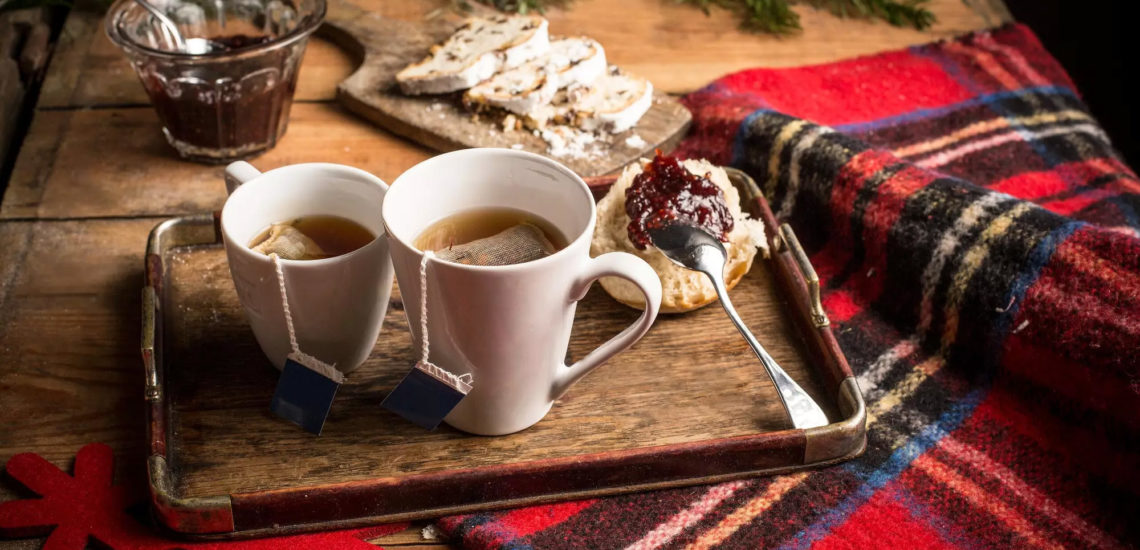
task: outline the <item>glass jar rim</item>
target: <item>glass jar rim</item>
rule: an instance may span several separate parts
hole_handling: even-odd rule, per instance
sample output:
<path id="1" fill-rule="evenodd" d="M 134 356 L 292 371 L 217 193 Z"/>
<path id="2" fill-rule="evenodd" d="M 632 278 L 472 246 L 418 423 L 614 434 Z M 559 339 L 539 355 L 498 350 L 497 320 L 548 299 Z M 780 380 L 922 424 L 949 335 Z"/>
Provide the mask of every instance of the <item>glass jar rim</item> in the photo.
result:
<path id="1" fill-rule="evenodd" d="M 149 57 L 181 61 L 179 62 L 196 61 L 231 60 L 257 56 L 265 52 L 286 46 L 306 37 L 317 29 L 325 19 L 327 11 L 327 0 L 313 0 L 316 8 L 310 17 L 303 19 L 304 24 L 285 34 L 263 43 L 235 50 L 193 54 L 169 51 L 150 47 L 132 40 L 120 26 L 123 18 L 131 7 L 143 8 L 133 0 L 117 0 L 109 10 L 105 22 L 105 31 L 111 41 L 123 49 Z"/>

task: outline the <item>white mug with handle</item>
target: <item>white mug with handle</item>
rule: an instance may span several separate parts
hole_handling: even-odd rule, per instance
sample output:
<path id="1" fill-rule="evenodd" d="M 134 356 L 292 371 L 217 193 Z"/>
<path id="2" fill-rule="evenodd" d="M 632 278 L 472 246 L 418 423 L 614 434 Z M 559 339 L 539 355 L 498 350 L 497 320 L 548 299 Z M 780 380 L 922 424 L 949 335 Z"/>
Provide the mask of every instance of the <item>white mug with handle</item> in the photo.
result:
<path id="1" fill-rule="evenodd" d="M 280 370 L 292 348 L 275 268 L 270 257 L 249 248 L 249 242 L 272 224 L 311 215 L 336 215 L 358 223 L 378 238 L 350 253 L 319 260 L 280 260 L 299 349 L 347 374 L 365 361 L 375 345 L 387 308 L 392 285 L 393 272 L 379 212 L 388 186 L 374 175 L 350 166 L 321 163 L 289 165 L 262 173 L 248 163 L 240 161 L 227 166 L 225 174 L 228 197 L 221 214 L 220 225 L 230 271 L 243 308 L 260 347 L 271 362 Z"/>
<path id="2" fill-rule="evenodd" d="M 547 257 L 520 264 L 500 266 L 472 266 L 435 259 L 427 263 L 428 324 L 431 362 L 455 375 L 472 374 L 473 389 L 444 419 L 451 426 L 474 434 L 499 435 L 520 431 L 538 422 L 566 390 L 584 375 L 638 341 L 650 328 L 658 313 L 662 291 L 659 277 L 646 262 L 628 253 L 609 253 L 591 259 L 589 251 L 596 220 L 595 204 L 588 186 L 567 167 L 539 155 L 506 149 L 468 149 L 436 156 L 411 168 L 396 179 L 383 201 L 383 220 L 416 351 L 420 349 L 420 266 L 423 253 L 412 244 L 425 229 L 443 218 L 467 210 L 492 207 L 522 210 L 545 220 L 559 230 L 569 245 Z M 605 276 L 625 277 L 643 292 L 647 306 L 636 322 L 572 365 L 564 365 L 576 306 L 595 280 Z"/>

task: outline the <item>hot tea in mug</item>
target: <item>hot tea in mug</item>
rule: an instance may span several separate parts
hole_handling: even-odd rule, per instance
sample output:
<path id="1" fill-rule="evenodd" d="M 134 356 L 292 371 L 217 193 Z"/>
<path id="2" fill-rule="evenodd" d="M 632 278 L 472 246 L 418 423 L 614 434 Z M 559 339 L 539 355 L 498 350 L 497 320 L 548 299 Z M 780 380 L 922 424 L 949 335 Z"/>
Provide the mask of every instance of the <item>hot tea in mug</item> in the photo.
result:
<path id="1" fill-rule="evenodd" d="M 539 216 L 523 210 L 503 207 L 480 207 L 466 210 L 447 216 L 431 225 L 416 237 L 413 245 L 420 250 L 434 252 L 439 259 L 471 265 L 508 265 L 529 262 L 555 253 L 567 247 L 567 240 L 553 224 Z"/>
<path id="2" fill-rule="evenodd" d="M 330 258 L 347 254 L 365 246 L 377 237 L 361 224 L 346 218 L 334 215 L 307 215 L 292 220 L 275 223 L 261 231 L 249 242 L 249 248 L 267 255 L 275 252 L 281 259 L 298 260 L 313 260 Z"/>

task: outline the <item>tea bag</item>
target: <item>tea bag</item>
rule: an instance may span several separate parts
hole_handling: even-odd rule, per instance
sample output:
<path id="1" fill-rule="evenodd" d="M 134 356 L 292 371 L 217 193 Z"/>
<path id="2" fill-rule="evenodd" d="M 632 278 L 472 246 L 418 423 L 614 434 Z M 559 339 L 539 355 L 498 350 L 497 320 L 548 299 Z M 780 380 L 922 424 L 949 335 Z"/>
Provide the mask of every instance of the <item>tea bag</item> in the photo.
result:
<path id="1" fill-rule="evenodd" d="M 413 423 L 428 430 L 434 430 L 444 418 L 471 390 L 473 381 L 472 374 L 456 375 L 430 361 L 430 337 L 427 302 L 427 265 L 435 255 L 430 251 L 425 251 L 420 262 L 420 318 L 421 358 L 380 405 Z"/>
<path id="2" fill-rule="evenodd" d="M 289 260 L 308 260 L 325 258 L 327 254 L 309 237 L 297 229 L 289 222 L 272 224 L 267 238 L 252 247 L 253 251 L 268 255 L 276 254 L 279 258 Z"/>
<path id="3" fill-rule="evenodd" d="M 270 259 L 273 264 L 282 302 L 284 316 L 291 347 L 269 407 L 275 414 L 300 426 L 311 433 L 320 435 L 338 389 L 344 380 L 343 374 L 332 365 L 302 351 L 297 338 L 288 299 L 283 271 L 276 253 L 269 253 Z"/>
<path id="4" fill-rule="evenodd" d="M 530 223 L 520 223 L 492 236 L 439 250 L 435 252 L 436 257 L 445 260 L 470 265 L 509 265 L 527 262 L 551 255 L 555 252 L 555 248 L 540 228 Z"/>

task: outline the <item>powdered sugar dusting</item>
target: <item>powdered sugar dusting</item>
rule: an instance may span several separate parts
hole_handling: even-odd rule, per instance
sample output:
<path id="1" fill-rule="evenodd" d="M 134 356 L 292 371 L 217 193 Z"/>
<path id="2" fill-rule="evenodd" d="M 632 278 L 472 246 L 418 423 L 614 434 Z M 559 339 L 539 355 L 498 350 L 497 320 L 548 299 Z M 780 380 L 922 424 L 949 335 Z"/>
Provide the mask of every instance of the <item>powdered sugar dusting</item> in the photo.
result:
<path id="1" fill-rule="evenodd" d="M 549 126 L 538 134 L 548 145 L 548 152 L 551 156 L 577 159 L 584 158 L 597 157 L 602 153 L 598 136 L 593 133 L 566 126 Z"/>

